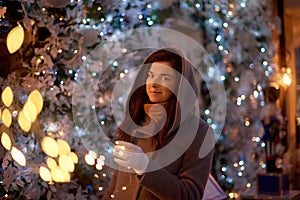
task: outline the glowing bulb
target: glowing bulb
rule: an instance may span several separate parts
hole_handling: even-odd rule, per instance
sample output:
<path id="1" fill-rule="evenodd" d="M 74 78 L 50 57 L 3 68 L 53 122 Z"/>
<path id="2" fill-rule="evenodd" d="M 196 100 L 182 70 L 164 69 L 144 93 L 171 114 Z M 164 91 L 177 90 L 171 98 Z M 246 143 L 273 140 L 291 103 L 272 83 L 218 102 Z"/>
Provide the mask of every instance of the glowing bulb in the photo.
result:
<path id="1" fill-rule="evenodd" d="M 43 166 L 42 165 L 39 169 L 39 173 L 41 178 L 45 181 L 50 181 L 48 182 L 52 181 L 51 174 L 48 168 L 47 168 Z"/>
<path id="2" fill-rule="evenodd" d="M 11 113 L 6 107 L 3 111 L 2 116 L 2 121 L 5 126 L 9 128 L 12 122 L 12 118 Z"/>
<path id="3" fill-rule="evenodd" d="M 36 108 L 32 101 L 30 100 L 29 100 L 24 104 L 23 111 L 24 115 L 27 120 L 32 123 L 33 122 L 36 120 L 37 114 Z"/>
<path id="4" fill-rule="evenodd" d="M 36 113 L 39 114 L 41 111 L 43 107 L 43 98 L 39 91 L 38 90 L 34 90 L 29 94 L 28 99 L 29 100 L 35 105 L 36 109 Z"/>
<path id="5" fill-rule="evenodd" d="M 94 165 L 95 164 L 95 160 L 90 154 L 86 154 L 85 156 L 85 160 L 88 165 Z"/>
<path id="6" fill-rule="evenodd" d="M 12 104 L 14 95 L 13 96 L 13 92 L 12 90 L 9 86 L 7 87 L 6 87 L 2 93 L 1 100 L 2 98 L 2 101 L 6 107 L 8 107 Z"/>
<path id="7" fill-rule="evenodd" d="M 63 176 L 65 176 L 63 170 L 61 168 L 57 167 L 58 168 L 51 169 L 51 175 L 52 179 L 56 182 L 64 182 L 65 177 Z"/>
<path id="8" fill-rule="evenodd" d="M 75 168 L 75 166 L 73 162 L 72 158 L 66 155 L 63 155 L 59 156 L 59 165 L 61 168 L 63 170 L 67 172 L 73 172 Z"/>
<path id="9" fill-rule="evenodd" d="M 58 139 L 57 142 L 59 155 L 69 155 L 71 151 L 69 144 L 64 140 L 60 139 Z"/>
<path id="10" fill-rule="evenodd" d="M 6 132 L 3 132 L 1 138 L 1 142 L 4 148 L 8 150 L 12 149 L 11 148 L 11 140 L 9 136 Z"/>
<path id="11" fill-rule="evenodd" d="M 25 166 L 26 164 L 26 159 L 23 153 L 15 147 L 12 147 L 11 153 L 12 157 L 16 162 L 22 166 Z"/>
<path id="12" fill-rule="evenodd" d="M 98 163 L 97 163 L 95 167 L 96 167 L 97 170 L 102 170 L 103 169 L 103 165 Z"/>
<path id="13" fill-rule="evenodd" d="M 57 168 L 57 164 L 55 160 L 53 158 L 49 157 L 48 157 L 46 162 L 48 167 L 51 169 L 53 169 Z"/>
<path id="14" fill-rule="evenodd" d="M 97 153 L 95 151 L 91 150 L 87 153 L 94 159 L 98 158 L 97 157 Z"/>
<path id="15" fill-rule="evenodd" d="M 42 143 L 42 150 L 48 155 L 52 157 L 57 157 L 58 155 L 58 147 L 57 142 L 52 138 L 47 136 L 43 138 Z"/>
<path id="16" fill-rule="evenodd" d="M 31 122 L 27 120 L 26 116 L 25 115 L 24 111 L 21 111 L 18 116 L 18 121 L 19 125 L 23 131 L 28 132 L 30 130 L 31 126 Z"/>
<path id="17" fill-rule="evenodd" d="M 18 22 L 18 26 L 14 27 L 8 34 L 6 41 L 7 48 L 10 53 L 11 54 L 15 53 L 22 45 L 22 42 L 23 44 L 25 33 L 24 35 L 24 30 L 20 24 Z"/>
<path id="18" fill-rule="evenodd" d="M 291 84 L 292 81 L 288 73 L 284 73 L 283 77 L 283 81 L 286 86 L 292 85 Z"/>
<path id="19" fill-rule="evenodd" d="M 78 156 L 75 154 L 77 153 L 71 152 L 69 156 L 70 156 L 73 162 L 73 163 L 77 164 L 78 162 Z"/>

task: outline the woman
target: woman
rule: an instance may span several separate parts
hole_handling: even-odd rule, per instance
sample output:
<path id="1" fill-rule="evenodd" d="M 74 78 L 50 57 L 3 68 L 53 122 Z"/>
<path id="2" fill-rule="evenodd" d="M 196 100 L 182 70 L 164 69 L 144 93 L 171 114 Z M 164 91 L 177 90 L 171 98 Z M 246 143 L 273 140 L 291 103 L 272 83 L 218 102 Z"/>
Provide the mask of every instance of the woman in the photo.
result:
<path id="1" fill-rule="evenodd" d="M 205 187 L 211 167 L 213 155 L 213 132 L 206 123 L 199 118 L 199 112 L 193 113 L 199 106 L 198 100 L 199 92 L 199 75 L 195 69 L 185 60 L 177 50 L 170 48 L 158 49 L 149 55 L 141 66 L 128 97 L 125 118 L 117 131 L 116 145 L 114 149 L 114 160 L 119 166 L 118 170 L 114 171 L 112 179 L 103 199 L 120 199 L 133 200 L 140 199 L 144 200 L 151 199 L 168 199 L 172 200 L 176 199 L 197 200 L 202 199 Z"/>

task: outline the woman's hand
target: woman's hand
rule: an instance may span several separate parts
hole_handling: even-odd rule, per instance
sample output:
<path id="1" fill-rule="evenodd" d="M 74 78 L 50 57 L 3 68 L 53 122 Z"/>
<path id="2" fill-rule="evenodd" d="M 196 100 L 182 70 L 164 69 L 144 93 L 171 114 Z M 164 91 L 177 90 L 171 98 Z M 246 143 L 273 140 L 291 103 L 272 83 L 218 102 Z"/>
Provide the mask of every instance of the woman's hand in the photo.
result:
<path id="1" fill-rule="evenodd" d="M 142 151 L 141 147 L 128 142 L 122 141 L 117 141 L 113 151 L 114 157 L 115 155 L 114 161 L 118 164 L 123 167 L 129 168 L 133 168 L 136 173 L 140 175 L 144 173 L 148 165 L 149 161 L 149 159 L 146 154 Z"/>

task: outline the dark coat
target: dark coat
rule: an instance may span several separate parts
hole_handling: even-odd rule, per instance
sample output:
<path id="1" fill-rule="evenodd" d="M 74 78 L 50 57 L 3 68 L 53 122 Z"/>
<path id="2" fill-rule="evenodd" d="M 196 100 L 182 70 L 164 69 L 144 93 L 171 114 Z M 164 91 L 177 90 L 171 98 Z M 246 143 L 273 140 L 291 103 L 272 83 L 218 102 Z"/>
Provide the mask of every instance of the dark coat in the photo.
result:
<path id="1" fill-rule="evenodd" d="M 202 158 L 199 157 L 200 148 L 204 140 L 204 138 L 207 134 L 211 135 L 210 139 L 213 139 L 213 132 L 206 123 L 195 116 L 191 116 L 186 121 L 186 126 L 195 126 L 198 121 L 199 124 L 197 134 L 189 148 L 175 161 L 163 168 L 140 175 L 133 173 L 118 171 L 114 171 L 113 177 L 104 197 L 103 200 L 112 199 L 110 195 L 114 195 L 113 199 L 132 200 L 153 200 L 157 199 L 170 200 L 198 200 L 202 199 L 205 187 L 211 167 L 211 164 L 213 156 L 213 149 L 210 148 L 208 153 Z M 150 165 L 157 165 L 157 162 L 151 162 Z M 178 138 L 184 143 L 184 138 Z M 171 140 L 175 136 L 168 138 Z M 126 190 L 121 189 L 125 186 Z"/>
<path id="2" fill-rule="evenodd" d="M 111 181 L 102 200 L 110 199 L 113 194 L 114 199 L 131 200 L 153 200 L 157 199 L 170 200 L 198 200 L 202 199 L 207 180 L 210 172 L 213 156 L 213 149 L 215 142 L 213 131 L 208 124 L 199 118 L 197 110 L 200 107 L 198 99 L 200 94 L 199 85 L 199 74 L 195 68 L 186 60 L 182 58 L 182 75 L 179 81 L 179 85 L 177 97 L 180 104 L 175 109 L 175 118 L 171 128 L 167 135 L 167 142 L 165 146 L 155 151 L 152 148 L 151 138 L 139 138 L 134 143 L 140 146 L 145 153 L 152 152 L 148 156 L 150 160 L 146 172 L 142 175 L 138 175 L 132 171 L 115 170 Z M 135 80 L 132 86 L 138 86 L 145 84 L 145 79 L 140 78 L 148 74 L 146 67 L 141 67 Z M 135 87 L 131 91 L 128 96 L 134 99 L 140 97 L 132 96 Z M 122 123 L 125 127 L 129 124 L 126 120 L 130 119 L 128 116 Z M 129 104 L 126 108 L 128 113 Z M 147 58 L 144 63 L 147 63 Z"/>

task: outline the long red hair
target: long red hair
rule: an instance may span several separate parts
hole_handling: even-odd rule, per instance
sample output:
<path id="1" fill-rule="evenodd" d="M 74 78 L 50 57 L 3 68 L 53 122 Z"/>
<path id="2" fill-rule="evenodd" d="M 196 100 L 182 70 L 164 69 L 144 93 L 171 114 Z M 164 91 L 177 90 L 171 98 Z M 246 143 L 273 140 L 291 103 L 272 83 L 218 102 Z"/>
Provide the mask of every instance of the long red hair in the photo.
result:
<path id="1" fill-rule="evenodd" d="M 134 137 L 124 131 L 125 130 L 132 130 L 133 125 L 132 121 L 141 127 L 146 118 L 146 114 L 144 110 L 144 104 L 148 104 L 151 103 L 148 96 L 146 92 L 146 81 L 151 64 L 155 62 L 168 62 L 172 68 L 176 70 L 180 73 L 182 73 L 182 66 L 183 64 L 181 56 L 173 51 L 162 49 L 153 53 L 145 60 L 138 73 L 136 78 L 135 83 L 139 82 L 141 86 L 137 88 L 129 93 L 127 103 L 127 107 L 125 111 L 125 118 L 121 125 L 122 128 L 118 127 L 116 140 L 121 140 L 130 142 L 134 142 Z M 165 107 L 167 115 L 166 123 L 165 124 L 159 133 L 152 137 L 152 144 L 153 149 L 157 149 L 165 145 L 167 136 L 170 132 L 173 127 L 174 129 L 174 124 L 179 124 L 179 122 L 175 122 L 175 119 L 180 119 L 180 109 L 176 109 L 179 105 L 176 96 L 178 95 L 174 93 L 170 98 L 167 103 L 163 105 Z"/>

